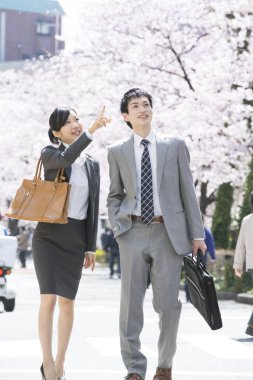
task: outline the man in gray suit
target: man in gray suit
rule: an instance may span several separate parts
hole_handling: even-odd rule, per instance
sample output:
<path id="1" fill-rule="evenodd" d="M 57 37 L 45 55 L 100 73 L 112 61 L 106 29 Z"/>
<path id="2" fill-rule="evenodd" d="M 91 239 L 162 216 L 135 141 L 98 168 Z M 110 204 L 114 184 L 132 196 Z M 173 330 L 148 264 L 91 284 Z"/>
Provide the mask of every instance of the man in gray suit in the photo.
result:
<path id="1" fill-rule="evenodd" d="M 140 350 L 140 341 L 139 337 L 143 327 L 143 303 L 147 284 L 148 272 L 150 267 L 153 294 L 153 307 L 159 315 L 160 334 L 158 344 L 158 365 L 153 380 L 172 380 L 172 363 L 176 348 L 176 339 L 182 303 L 178 300 L 182 257 L 189 252 L 196 254 L 198 249 L 205 253 L 204 232 L 199 207 L 196 197 L 189 165 L 189 155 L 185 142 L 179 139 L 161 136 L 151 127 L 152 117 L 152 96 L 139 88 L 134 88 L 125 93 L 121 101 L 121 112 L 125 121 L 133 131 L 133 135 L 128 139 L 110 147 L 108 155 L 111 181 L 108 202 L 109 219 L 120 248 L 121 269 L 122 273 L 120 317 L 120 338 L 122 359 L 127 369 L 126 380 L 145 380 L 147 359 Z"/>

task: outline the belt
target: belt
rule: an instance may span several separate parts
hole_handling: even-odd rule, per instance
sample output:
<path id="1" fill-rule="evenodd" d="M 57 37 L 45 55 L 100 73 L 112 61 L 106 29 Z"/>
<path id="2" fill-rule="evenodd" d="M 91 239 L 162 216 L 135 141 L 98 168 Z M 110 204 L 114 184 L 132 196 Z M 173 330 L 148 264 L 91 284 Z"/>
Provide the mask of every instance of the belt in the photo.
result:
<path id="1" fill-rule="evenodd" d="M 151 224 L 163 224 L 164 222 L 163 216 L 157 216 L 152 219 Z M 138 223 L 143 223 L 142 218 L 141 220 L 141 216 L 133 215 L 131 215 L 131 220 Z"/>

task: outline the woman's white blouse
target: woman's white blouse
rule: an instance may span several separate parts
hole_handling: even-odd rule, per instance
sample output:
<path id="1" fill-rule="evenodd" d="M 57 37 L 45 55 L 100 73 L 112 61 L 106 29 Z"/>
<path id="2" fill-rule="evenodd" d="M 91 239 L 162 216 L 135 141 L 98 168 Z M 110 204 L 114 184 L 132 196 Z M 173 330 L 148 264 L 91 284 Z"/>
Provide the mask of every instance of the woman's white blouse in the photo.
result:
<path id="1" fill-rule="evenodd" d="M 71 186 L 69 198 L 68 217 L 76 219 L 82 220 L 87 218 L 87 212 L 89 200 L 89 187 L 88 182 L 87 171 L 85 166 L 85 162 L 86 158 L 85 154 L 81 154 L 71 166 L 71 176 L 69 182 Z"/>

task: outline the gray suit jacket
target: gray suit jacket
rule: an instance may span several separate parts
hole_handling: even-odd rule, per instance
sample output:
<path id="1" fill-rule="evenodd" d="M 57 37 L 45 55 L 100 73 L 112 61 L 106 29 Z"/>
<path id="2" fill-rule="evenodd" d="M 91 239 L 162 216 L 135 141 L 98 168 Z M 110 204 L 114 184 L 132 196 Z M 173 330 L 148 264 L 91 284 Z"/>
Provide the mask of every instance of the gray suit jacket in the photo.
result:
<path id="1" fill-rule="evenodd" d="M 183 255 L 191 251 L 192 244 L 191 240 L 195 238 L 204 238 L 204 233 L 202 221 L 198 203 L 196 196 L 189 164 L 189 153 L 184 141 L 176 138 L 169 138 L 162 136 L 156 134 L 157 152 L 157 171 L 158 193 L 161 208 L 167 232 L 170 239 L 175 250 L 178 254 Z M 113 229 L 115 237 L 123 234 L 131 228 L 132 224 L 131 215 L 136 204 L 137 180 L 133 135 L 127 140 L 110 147 L 108 153 L 108 157 L 110 172 L 110 188 L 107 203 L 109 215 L 109 219 Z"/>
<path id="2" fill-rule="evenodd" d="M 253 232 L 252 234 L 253 228 L 253 213 L 250 214 L 243 218 L 238 238 L 235 251 L 233 268 L 238 269 L 243 269 L 245 258 L 246 260 L 246 270 L 251 269 L 253 269 Z"/>
<path id="3" fill-rule="evenodd" d="M 54 181 L 58 168 L 64 167 L 64 175 L 66 179 L 66 182 L 69 182 L 71 174 L 71 166 L 84 149 L 89 145 L 91 141 L 84 132 L 78 139 L 67 148 L 62 144 L 57 148 L 51 145 L 44 148 L 41 153 L 41 157 L 44 169 L 44 175 L 46 180 Z M 87 243 L 86 250 L 89 251 L 96 251 L 97 228 L 98 224 L 99 200 L 100 177 L 99 168 L 99 163 L 86 153 L 85 171 L 87 171 L 88 182 L 89 186 L 89 204 L 87 212 L 87 216 L 86 231 L 84 231 Z"/>

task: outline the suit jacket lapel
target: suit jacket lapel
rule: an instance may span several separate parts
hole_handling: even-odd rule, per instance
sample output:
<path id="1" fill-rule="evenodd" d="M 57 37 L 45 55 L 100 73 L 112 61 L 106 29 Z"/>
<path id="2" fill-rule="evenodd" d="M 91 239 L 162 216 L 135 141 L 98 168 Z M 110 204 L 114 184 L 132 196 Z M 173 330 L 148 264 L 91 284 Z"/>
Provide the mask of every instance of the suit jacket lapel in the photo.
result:
<path id="1" fill-rule="evenodd" d="M 65 167 L 64 170 L 64 174 L 66 175 L 68 182 L 69 182 L 71 175 L 71 166 L 69 167 Z M 66 148 L 63 144 L 60 144 L 59 149 L 62 153 Z"/>
<path id="2" fill-rule="evenodd" d="M 156 136 L 156 141 L 157 147 L 156 145 L 157 157 L 157 184 L 158 192 L 160 187 L 165 161 L 166 155 L 167 153 L 168 145 L 166 142 L 165 138 L 161 138 L 157 133 Z"/>
<path id="3" fill-rule="evenodd" d="M 121 149 L 122 149 L 124 155 L 131 174 L 134 187 L 134 189 L 137 193 L 137 178 L 135 158 L 134 147 L 134 140 L 132 135 L 129 139 L 124 142 Z M 166 155 L 167 153 L 168 145 L 165 138 L 160 136 L 156 133 L 156 140 L 157 148 L 156 146 L 157 154 L 157 180 L 158 192 L 160 187 L 163 172 Z"/>
<path id="4" fill-rule="evenodd" d="M 87 171 L 88 182 L 89 186 L 89 192 L 90 196 L 94 194 L 94 190 L 95 184 L 94 182 L 95 178 L 94 174 L 93 163 L 91 159 L 86 155 L 85 167 Z"/>
<path id="5" fill-rule="evenodd" d="M 125 158 L 131 174 L 134 188 L 134 191 L 137 192 L 137 176 L 135 159 L 134 144 L 134 139 L 132 135 L 129 139 L 124 142 L 121 148 L 125 157 Z"/>

